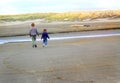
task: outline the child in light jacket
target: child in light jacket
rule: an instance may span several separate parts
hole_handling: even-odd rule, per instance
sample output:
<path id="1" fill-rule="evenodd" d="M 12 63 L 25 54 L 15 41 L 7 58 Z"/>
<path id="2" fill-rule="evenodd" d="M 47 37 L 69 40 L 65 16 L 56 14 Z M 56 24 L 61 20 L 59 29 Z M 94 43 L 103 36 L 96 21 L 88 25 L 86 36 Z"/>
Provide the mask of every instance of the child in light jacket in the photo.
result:
<path id="1" fill-rule="evenodd" d="M 36 48 L 37 47 L 36 40 L 36 36 L 38 35 L 39 37 L 39 34 L 36 28 L 35 29 L 35 24 L 33 22 L 31 25 L 31 30 L 30 28 L 29 34 L 32 39 L 32 47 L 34 48 L 35 47 Z"/>

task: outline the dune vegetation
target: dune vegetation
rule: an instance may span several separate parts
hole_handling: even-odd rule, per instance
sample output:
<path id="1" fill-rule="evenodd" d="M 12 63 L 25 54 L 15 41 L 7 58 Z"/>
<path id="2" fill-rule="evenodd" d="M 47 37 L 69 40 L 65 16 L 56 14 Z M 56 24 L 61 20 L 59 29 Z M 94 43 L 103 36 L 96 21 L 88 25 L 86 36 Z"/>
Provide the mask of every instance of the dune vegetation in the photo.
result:
<path id="1" fill-rule="evenodd" d="M 32 20 L 39 19 L 43 19 L 47 21 L 80 21 L 88 19 L 93 20 L 91 19 L 104 18 L 109 18 L 107 17 L 116 18 L 120 18 L 120 10 L 103 10 L 99 11 L 101 10 L 98 10 L 94 11 L 79 11 L 69 12 L 55 13 L 34 13 L 24 14 L 10 15 L 0 15 L 0 22 L 5 21 L 3 22 L 17 21 L 21 21 Z"/>

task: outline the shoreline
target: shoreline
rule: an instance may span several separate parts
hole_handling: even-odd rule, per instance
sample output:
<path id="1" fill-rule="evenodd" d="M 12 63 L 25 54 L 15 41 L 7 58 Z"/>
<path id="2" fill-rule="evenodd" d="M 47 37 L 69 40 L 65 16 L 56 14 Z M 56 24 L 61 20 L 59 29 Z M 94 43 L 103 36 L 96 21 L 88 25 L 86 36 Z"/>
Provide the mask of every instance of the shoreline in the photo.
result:
<path id="1" fill-rule="evenodd" d="M 59 34 L 66 33 L 79 32 L 86 32 L 93 31 L 97 31 L 110 30 L 120 30 L 120 28 L 112 28 L 110 29 L 101 29 L 89 30 L 76 31 L 71 31 L 59 32 L 49 32 L 51 33 L 47 32 L 50 34 Z M 18 34 L 16 35 L 8 35 L 0 36 L 0 38 L 8 37 L 12 37 L 25 36 L 29 36 L 29 34 Z M 40 35 L 42 34 L 40 33 L 39 33 Z"/>
<path id="2" fill-rule="evenodd" d="M 83 32 L 75 32 L 63 33 L 49 34 L 50 36 L 50 40 L 59 40 L 70 39 L 74 39 L 79 38 L 77 39 L 81 38 L 79 39 L 92 38 L 103 37 L 112 36 L 110 37 L 115 36 L 120 36 L 120 30 L 106 30 L 102 31 L 104 30 L 100 31 L 101 30 L 97 31 L 93 31 L 87 32 L 89 31 Z M 22 42 L 26 42 L 31 41 L 31 39 L 28 35 L 26 36 L 20 36 L 8 37 L 4 37 L 0 38 L 0 44 L 13 43 Z M 37 41 L 41 41 L 40 36 L 37 36 Z"/>

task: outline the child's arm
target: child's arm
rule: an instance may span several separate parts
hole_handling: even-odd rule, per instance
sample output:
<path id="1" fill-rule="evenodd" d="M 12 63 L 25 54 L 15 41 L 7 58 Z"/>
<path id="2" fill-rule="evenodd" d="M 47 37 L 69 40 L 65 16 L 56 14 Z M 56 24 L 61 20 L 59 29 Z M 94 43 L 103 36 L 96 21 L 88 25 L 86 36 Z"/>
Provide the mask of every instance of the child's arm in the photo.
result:
<path id="1" fill-rule="evenodd" d="M 43 39 L 43 32 L 41 35 L 41 39 Z"/>
<path id="2" fill-rule="evenodd" d="M 36 31 L 36 32 L 39 37 L 39 34 L 37 30 Z"/>
<path id="3" fill-rule="evenodd" d="M 50 39 L 49 34 L 48 36 L 48 32 L 47 35 L 48 39 Z"/>

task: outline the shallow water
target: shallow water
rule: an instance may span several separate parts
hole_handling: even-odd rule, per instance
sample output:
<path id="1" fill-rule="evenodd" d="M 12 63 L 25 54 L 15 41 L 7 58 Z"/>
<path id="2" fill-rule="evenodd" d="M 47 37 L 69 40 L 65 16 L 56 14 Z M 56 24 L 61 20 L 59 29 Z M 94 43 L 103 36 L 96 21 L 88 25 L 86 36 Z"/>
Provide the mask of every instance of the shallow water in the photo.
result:
<path id="1" fill-rule="evenodd" d="M 50 40 L 59 40 L 64 39 L 79 38 L 85 38 L 100 37 L 115 36 L 120 36 L 120 30 L 105 30 L 101 31 L 95 31 L 81 32 L 73 32 L 69 33 L 55 34 L 50 34 Z M 8 37 L 0 38 L 0 44 L 10 43 L 19 42 L 24 42 L 31 41 L 31 38 L 28 36 L 19 36 L 15 37 Z M 41 36 L 37 37 L 37 41 L 41 41 L 40 37 Z"/>

